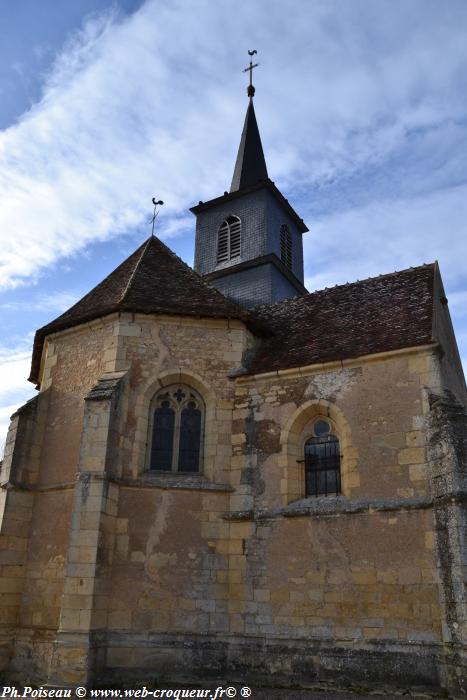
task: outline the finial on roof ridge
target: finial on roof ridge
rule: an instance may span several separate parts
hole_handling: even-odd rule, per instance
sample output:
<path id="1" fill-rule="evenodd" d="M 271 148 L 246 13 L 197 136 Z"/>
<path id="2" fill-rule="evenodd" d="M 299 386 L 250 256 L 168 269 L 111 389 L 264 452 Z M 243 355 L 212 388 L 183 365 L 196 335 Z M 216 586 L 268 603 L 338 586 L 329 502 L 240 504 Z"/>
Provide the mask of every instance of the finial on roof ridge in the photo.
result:
<path id="1" fill-rule="evenodd" d="M 250 62 L 249 67 L 245 68 L 243 72 L 250 72 L 250 81 L 249 85 L 247 89 L 247 94 L 251 101 L 254 96 L 255 92 L 255 88 L 252 83 L 252 75 L 253 69 L 260 65 L 259 63 L 253 64 L 251 57 L 257 53 L 257 50 L 247 50 L 250 57 Z"/>
<path id="2" fill-rule="evenodd" d="M 252 84 L 252 69 L 260 64 L 254 64 L 250 59 L 250 66 L 243 71 L 245 72 L 250 71 L 250 84 L 248 88 L 248 94 L 250 98 L 246 114 L 232 179 L 230 192 L 234 192 L 250 186 L 256 185 L 260 181 L 268 181 L 268 174 L 258 127 L 252 98 L 254 94 L 254 87 Z M 257 53 L 256 50 L 248 51 L 250 57 Z"/>
<path id="3" fill-rule="evenodd" d="M 154 206 L 154 210 L 152 220 L 152 230 L 151 237 L 154 237 L 154 233 L 155 221 L 159 213 L 160 209 L 158 211 L 156 207 L 161 206 L 165 203 L 161 200 L 156 201 L 155 197 L 152 197 L 152 202 Z"/>

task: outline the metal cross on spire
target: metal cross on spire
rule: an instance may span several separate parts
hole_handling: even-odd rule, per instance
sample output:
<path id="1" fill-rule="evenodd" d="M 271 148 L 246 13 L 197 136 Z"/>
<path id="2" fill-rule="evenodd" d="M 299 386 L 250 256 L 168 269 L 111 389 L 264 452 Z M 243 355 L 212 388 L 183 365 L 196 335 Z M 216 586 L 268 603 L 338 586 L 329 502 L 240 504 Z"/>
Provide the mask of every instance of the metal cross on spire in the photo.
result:
<path id="1" fill-rule="evenodd" d="M 250 83 L 247 89 L 247 93 L 250 98 L 254 97 L 255 92 L 255 88 L 252 83 L 252 77 L 253 69 L 259 66 L 259 63 L 253 64 L 251 57 L 249 67 L 245 68 L 242 72 L 248 72 L 249 70 L 250 76 Z M 257 50 L 247 50 L 250 57 L 257 54 Z"/>
<path id="2" fill-rule="evenodd" d="M 161 206 L 165 203 L 161 200 L 156 201 L 156 200 L 153 196 L 152 201 L 152 202 L 154 206 L 154 210 L 152 220 L 152 237 L 154 237 L 154 233 L 155 221 L 158 215 L 160 210 L 156 210 L 158 206 Z"/>

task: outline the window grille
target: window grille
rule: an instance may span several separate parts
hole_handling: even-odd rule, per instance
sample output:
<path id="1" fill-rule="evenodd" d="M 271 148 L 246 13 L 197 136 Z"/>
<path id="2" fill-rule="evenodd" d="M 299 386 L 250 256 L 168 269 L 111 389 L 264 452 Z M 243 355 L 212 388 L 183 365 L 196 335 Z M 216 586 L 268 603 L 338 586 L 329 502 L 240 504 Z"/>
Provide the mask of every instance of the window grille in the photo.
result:
<path id="1" fill-rule="evenodd" d="M 292 268 L 292 240 L 290 232 L 287 225 L 283 223 L 280 230 L 280 239 L 281 259 L 284 264 L 290 269 Z"/>
<path id="2" fill-rule="evenodd" d="M 327 421 L 319 420 L 314 423 L 314 435 L 307 440 L 304 447 L 305 467 L 305 492 L 307 496 L 319 496 L 338 495 L 341 490 L 340 465 L 340 448 L 338 438 L 331 433 L 331 426 Z"/>
<path id="3" fill-rule="evenodd" d="M 175 385 L 159 391 L 154 400 L 152 411 L 153 415 L 149 465 L 149 470 L 180 472 L 198 472 L 200 467 L 204 412 L 204 407 L 201 399 L 195 391 L 188 387 Z"/>
<path id="4" fill-rule="evenodd" d="M 241 221 L 239 217 L 235 216 L 230 216 L 224 220 L 219 230 L 218 235 L 217 264 L 222 263 L 241 256 Z"/>

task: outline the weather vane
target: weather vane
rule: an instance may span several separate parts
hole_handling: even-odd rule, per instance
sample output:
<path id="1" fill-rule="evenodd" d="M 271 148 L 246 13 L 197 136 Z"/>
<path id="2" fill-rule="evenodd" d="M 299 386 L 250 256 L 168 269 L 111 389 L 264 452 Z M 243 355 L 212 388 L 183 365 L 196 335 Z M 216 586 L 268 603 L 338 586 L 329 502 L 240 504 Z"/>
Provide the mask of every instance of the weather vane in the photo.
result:
<path id="1" fill-rule="evenodd" d="M 154 206 L 154 210 L 152 220 L 152 235 L 154 238 L 154 231 L 155 221 L 158 215 L 160 210 L 156 210 L 158 206 L 161 206 L 165 203 L 161 200 L 156 201 L 156 200 L 153 196 L 152 201 L 152 202 Z"/>
<path id="2" fill-rule="evenodd" d="M 249 67 L 245 68 L 242 72 L 248 72 L 249 70 L 250 76 L 250 83 L 247 89 L 247 94 L 251 99 L 255 93 L 255 89 L 252 83 L 252 79 L 253 69 L 259 66 L 259 63 L 253 64 L 251 57 Z M 247 50 L 250 57 L 257 54 L 257 50 Z"/>

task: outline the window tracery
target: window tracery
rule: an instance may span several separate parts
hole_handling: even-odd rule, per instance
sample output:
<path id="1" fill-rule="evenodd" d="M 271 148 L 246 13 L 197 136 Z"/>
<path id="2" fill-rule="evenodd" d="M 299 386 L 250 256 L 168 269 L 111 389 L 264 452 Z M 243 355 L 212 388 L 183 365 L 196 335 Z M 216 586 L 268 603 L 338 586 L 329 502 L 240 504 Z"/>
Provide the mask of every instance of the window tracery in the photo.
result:
<path id="1" fill-rule="evenodd" d="M 187 473 L 195 473 L 200 471 L 200 464 L 204 424 L 204 404 L 198 393 L 189 387 L 181 385 L 174 385 L 164 388 L 157 393 L 152 402 L 152 423 L 150 433 L 149 470 Z"/>

